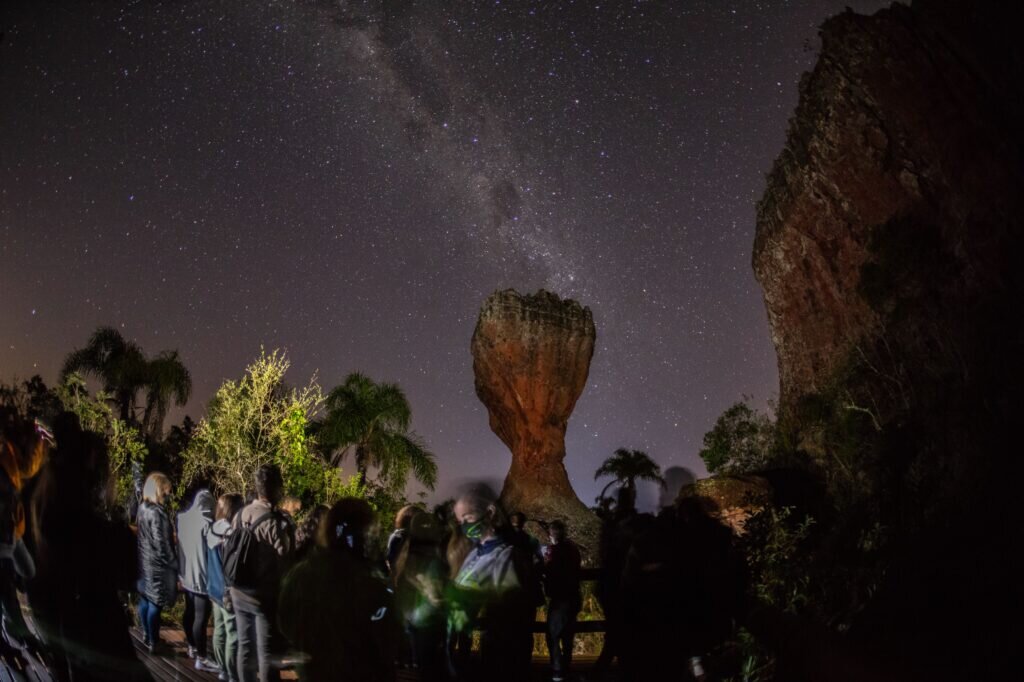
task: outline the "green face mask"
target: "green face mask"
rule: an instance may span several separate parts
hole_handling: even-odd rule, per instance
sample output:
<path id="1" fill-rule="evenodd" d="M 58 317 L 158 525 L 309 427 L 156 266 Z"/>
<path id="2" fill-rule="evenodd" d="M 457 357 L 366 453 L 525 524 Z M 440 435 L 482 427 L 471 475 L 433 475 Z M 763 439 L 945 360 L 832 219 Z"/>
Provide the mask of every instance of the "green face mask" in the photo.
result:
<path id="1" fill-rule="evenodd" d="M 483 533 L 483 523 L 479 521 L 472 522 L 468 521 L 463 521 L 460 526 L 463 535 L 469 539 L 475 541 L 481 537 Z"/>

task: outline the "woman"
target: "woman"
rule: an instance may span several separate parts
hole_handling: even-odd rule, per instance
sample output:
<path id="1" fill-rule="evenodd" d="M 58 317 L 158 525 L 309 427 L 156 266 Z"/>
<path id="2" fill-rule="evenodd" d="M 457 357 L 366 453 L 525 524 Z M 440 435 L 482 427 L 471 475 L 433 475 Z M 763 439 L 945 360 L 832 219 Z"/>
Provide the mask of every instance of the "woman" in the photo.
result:
<path id="1" fill-rule="evenodd" d="M 296 530 L 296 542 L 295 559 L 296 563 L 306 558 L 316 547 L 320 526 L 330 508 L 325 505 L 316 505 Z"/>
<path id="2" fill-rule="evenodd" d="M 386 585 L 372 575 L 371 564 L 366 557 L 367 537 L 374 522 L 373 511 L 365 501 L 357 498 L 343 498 L 331 508 L 322 524 L 319 544 L 322 551 L 313 552 L 286 575 L 280 595 L 280 623 L 282 631 L 296 649 L 306 656 L 299 679 L 314 681 L 358 680 L 362 682 L 383 682 L 395 679 L 392 667 L 395 630 Z"/>
<path id="3" fill-rule="evenodd" d="M 57 448 L 42 472 L 31 498 L 31 535 L 36 557 L 36 575 L 28 584 L 28 600 L 49 661 L 49 668 L 56 680 L 149 680 L 149 675 L 138 660 L 129 633 L 129 623 L 118 593 L 129 590 L 136 582 L 138 568 L 135 539 L 127 525 L 107 519 L 114 500 L 107 450 L 101 436 L 81 430 L 76 416 L 65 412 L 53 422 Z"/>
<path id="4" fill-rule="evenodd" d="M 434 515 L 418 510 L 407 524 L 406 540 L 396 559 L 394 577 L 396 606 L 404 622 L 412 653 L 412 660 L 418 669 L 419 678 L 425 682 L 438 682 L 447 678 L 447 669 L 445 653 L 445 637 L 446 615 L 443 597 L 446 587 L 448 572 L 447 564 L 442 555 L 441 544 L 444 529 Z"/>
<path id="5" fill-rule="evenodd" d="M 183 627 L 188 645 L 188 655 L 195 660 L 195 669 L 219 674 L 222 668 L 207 658 L 207 630 L 210 614 L 210 601 L 207 594 L 207 536 L 213 523 L 214 498 L 208 490 L 202 489 L 197 492 L 190 508 L 178 515 L 178 536 L 179 576 L 185 599 Z"/>
<path id="6" fill-rule="evenodd" d="M 243 506 L 243 497 L 237 494 L 225 494 L 218 498 L 215 515 L 215 520 L 207 536 L 207 557 L 208 595 L 212 604 L 214 624 L 213 652 L 216 663 L 220 666 L 224 679 L 235 682 L 239 679 L 237 667 L 237 654 L 238 634 L 233 611 L 231 606 L 229 592 L 224 584 L 220 548 L 232 530 L 232 522 Z"/>
<path id="7" fill-rule="evenodd" d="M 176 596 L 176 586 L 178 566 L 175 550 L 173 528 L 165 504 L 171 493 L 171 484 L 167 476 L 159 472 L 153 472 L 146 480 L 143 490 L 143 500 L 138 512 L 139 581 L 137 587 L 139 598 L 138 612 L 143 634 L 143 641 L 153 654 L 159 646 L 160 612 L 174 603 Z"/>

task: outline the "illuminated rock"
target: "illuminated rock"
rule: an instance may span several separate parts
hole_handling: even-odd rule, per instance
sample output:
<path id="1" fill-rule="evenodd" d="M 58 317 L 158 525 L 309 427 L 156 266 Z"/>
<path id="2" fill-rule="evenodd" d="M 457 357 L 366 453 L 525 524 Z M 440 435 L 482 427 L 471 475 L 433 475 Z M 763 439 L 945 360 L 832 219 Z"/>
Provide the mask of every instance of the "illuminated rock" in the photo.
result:
<path id="1" fill-rule="evenodd" d="M 493 293 L 482 306 L 471 344 L 476 393 L 488 410 L 492 430 L 510 449 L 513 460 L 502 491 L 502 502 L 508 511 L 523 511 L 530 519 L 551 520 L 558 518 L 565 520 L 572 536 L 588 555 L 596 551 L 597 519 L 577 497 L 569 481 L 563 462 L 566 453 L 564 438 L 569 417 L 586 384 L 596 335 L 591 311 L 576 302 L 542 290 L 533 295 L 521 295 L 512 289 Z"/>

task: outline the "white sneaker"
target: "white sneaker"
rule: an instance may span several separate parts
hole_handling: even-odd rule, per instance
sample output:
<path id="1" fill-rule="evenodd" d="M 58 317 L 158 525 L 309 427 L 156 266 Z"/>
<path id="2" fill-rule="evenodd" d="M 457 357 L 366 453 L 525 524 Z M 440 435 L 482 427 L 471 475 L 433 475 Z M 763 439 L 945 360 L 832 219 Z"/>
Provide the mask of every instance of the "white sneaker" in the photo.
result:
<path id="1" fill-rule="evenodd" d="M 221 667 L 217 664 L 205 658 L 198 658 L 197 656 L 195 663 L 195 669 L 206 672 L 214 673 L 218 673 L 222 672 Z"/>

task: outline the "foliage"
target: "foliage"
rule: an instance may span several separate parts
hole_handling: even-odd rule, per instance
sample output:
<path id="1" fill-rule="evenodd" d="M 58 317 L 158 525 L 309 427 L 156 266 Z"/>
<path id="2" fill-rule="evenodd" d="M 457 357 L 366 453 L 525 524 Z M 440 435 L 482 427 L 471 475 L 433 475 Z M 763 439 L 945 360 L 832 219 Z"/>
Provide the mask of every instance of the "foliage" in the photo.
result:
<path id="1" fill-rule="evenodd" d="M 191 394 L 191 376 L 175 351 L 163 351 L 154 358 L 148 360 L 139 345 L 124 338 L 118 330 L 110 327 L 100 327 L 94 332 L 85 346 L 72 352 L 66 357 L 61 372 L 62 382 L 73 373 L 95 377 L 100 380 L 107 400 L 116 405 L 121 420 L 133 425 L 140 425 L 147 434 L 158 440 L 162 435 L 163 422 L 170 404 L 185 405 Z M 145 396 L 145 406 L 142 420 L 137 419 L 138 395 L 142 391 Z"/>
<path id="2" fill-rule="evenodd" d="M 321 390 L 314 378 L 302 389 L 288 389 L 284 378 L 291 364 L 285 354 L 276 350 L 269 354 L 261 350 L 259 358 L 249 365 L 240 381 L 228 380 L 218 389 L 184 453 L 182 488 L 198 479 L 206 480 L 220 491 L 244 493 L 252 486 L 256 469 L 267 463 L 275 463 L 281 467 L 287 492 L 309 502 L 318 502 L 336 493 L 340 485 L 335 471 L 326 472 L 325 463 L 317 455 L 307 426 L 323 403 Z"/>
<path id="3" fill-rule="evenodd" d="M 703 447 L 699 454 L 710 474 L 738 474 L 747 473 L 765 468 L 771 458 L 775 434 L 775 424 L 768 415 L 755 410 L 744 400 L 734 404 L 718 417 L 714 426 L 703 438 Z"/>
<path id="4" fill-rule="evenodd" d="M 605 493 L 610 486 L 617 484 L 635 493 L 637 480 L 645 480 L 655 482 L 661 485 L 665 484 L 659 465 L 652 460 L 645 452 L 620 448 L 602 463 L 595 473 L 595 480 L 604 476 L 612 476 L 613 480 L 607 484 L 598 497 L 598 503 L 604 497 Z"/>
<path id="5" fill-rule="evenodd" d="M 45 383 L 39 375 L 33 375 L 30 379 L 19 382 L 15 381 L 10 384 L 0 384 L 0 407 L 8 408 L 17 414 L 29 419 L 38 418 L 44 421 L 50 421 L 64 409 L 56 393 L 47 387 Z"/>
<path id="6" fill-rule="evenodd" d="M 745 554 L 750 572 L 752 593 L 762 602 L 790 613 L 799 613 L 810 599 L 811 581 L 811 558 L 807 550 L 808 540 L 815 521 L 811 516 L 797 514 L 792 507 L 779 508 L 768 506 L 747 520 L 744 542 Z"/>
<path id="7" fill-rule="evenodd" d="M 125 505 L 133 493 L 132 463 L 142 464 L 146 457 L 147 449 L 141 435 L 135 426 L 128 424 L 113 413 L 109 394 L 102 392 L 89 396 L 83 377 L 71 372 L 54 392 L 64 409 L 77 415 L 83 428 L 101 434 L 107 443 L 112 476 L 116 485 L 116 498 L 119 505 Z"/>
<path id="8" fill-rule="evenodd" d="M 433 490 L 437 476 L 435 458 L 418 435 L 410 430 L 411 408 L 401 388 L 395 384 L 378 383 L 359 373 L 351 373 L 344 383 L 331 391 L 326 400 L 327 413 L 318 427 L 317 434 L 330 461 L 338 463 L 351 454 L 363 480 L 369 482 L 368 474 L 371 467 L 378 471 L 374 483 L 381 488 L 397 492 L 403 490 L 410 472 L 420 483 Z"/>

